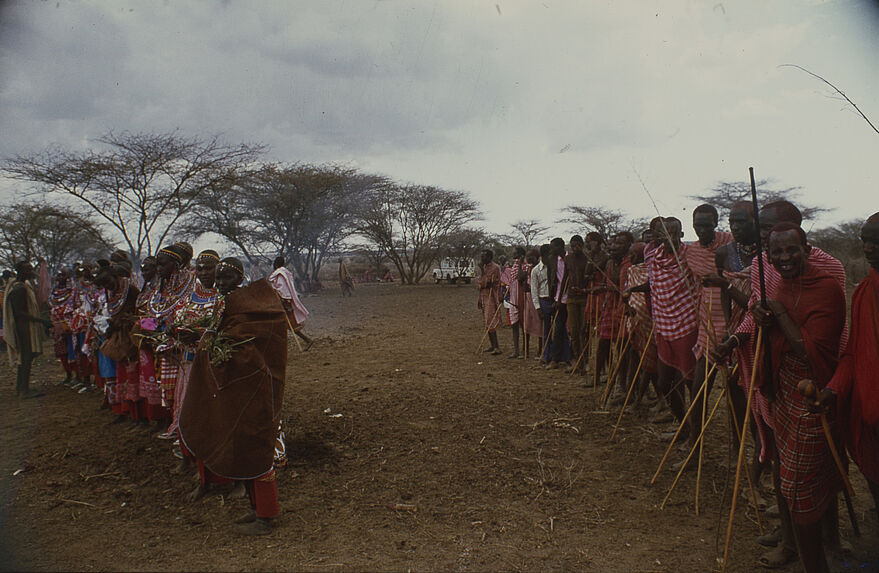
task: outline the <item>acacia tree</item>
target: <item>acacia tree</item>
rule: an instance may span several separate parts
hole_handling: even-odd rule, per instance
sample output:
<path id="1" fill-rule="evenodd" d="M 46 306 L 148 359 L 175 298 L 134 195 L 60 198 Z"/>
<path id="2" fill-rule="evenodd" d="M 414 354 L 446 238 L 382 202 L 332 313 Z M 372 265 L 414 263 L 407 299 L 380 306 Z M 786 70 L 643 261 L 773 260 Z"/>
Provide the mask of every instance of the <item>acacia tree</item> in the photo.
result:
<path id="1" fill-rule="evenodd" d="M 844 266 L 849 284 L 855 285 L 869 273 L 869 266 L 864 255 L 862 242 L 860 238 L 860 231 L 864 224 L 863 220 L 856 219 L 843 222 L 833 227 L 825 227 L 809 231 L 808 236 L 810 243 L 825 251 L 840 260 Z"/>
<path id="2" fill-rule="evenodd" d="M 102 256 L 108 256 L 110 247 L 102 235 L 99 227 L 87 216 L 81 214 L 68 207 L 55 205 L 41 205 L 33 203 L 18 203 L 4 207 L 0 219 L 0 260 L 10 268 L 17 260 L 28 260 L 32 262 L 42 259 L 46 261 L 48 269 L 52 274 L 59 267 L 79 259 L 92 259 Z"/>
<path id="3" fill-rule="evenodd" d="M 561 210 L 564 215 L 556 222 L 569 225 L 569 229 L 573 232 L 583 234 L 587 232 L 597 232 L 606 238 L 610 237 L 619 232 L 628 231 L 637 234 L 641 230 L 647 228 L 649 221 L 643 218 L 630 218 L 621 211 L 600 206 L 594 207 L 573 205 L 569 205 Z"/>
<path id="4" fill-rule="evenodd" d="M 518 220 L 509 226 L 517 233 L 516 240 L 521 236 L 523 246 L 530 247 L 534 245 L 534 241 L 548 231 L 550 227 L 542 225 L 540 221 L 536 219 Z"/>
<path id="5" fill-rule="evenodd" d="M 460 275 L 478 261 L 481 253 L 490 241 L 489 237 L 481 228 L 463 227 L 440 238 L 440 257 L 451 260 Z"/>
<path id="6" fill-rule="evenodd" d="M 133 258 L 137 261 L 157 248 L 169 238 L 170 233 L 190 211 L 203 191 L 253 161 L 264 148 L 248 144 L 226 145 L 217 138 L 184 137 L 175 132 L 155 134 L 149 133 L 109 132 L 96 140 L 104 148 L 77 153 L 57 147 L 51 147 L 41 152 L 18 156 L 6 161 L 3 170 L 10 178 L 33 183 L 38 191 L 48 195 L 62 195 L 72 199 L 95 214 L 101 222 L 111 227 L 121 236 Z"/>
<path id="7" fill-rule="evenodd" d="M 217 182 L 202 193 L 185 227 L 188 235 L 195 236 L 212 231 L 236 245 L 253 266 L 279 255 L 284 256 L 300 279 L 317 275 L 328 253 L 335 251 L 354 231 L 353 223 L 363 199 L 371 188 L 385 180 L 381 177 L 362 174 L 351 168 L 335 165 L 285 164 L 270 164 L 242 173 L 236 173 Z"/>
<path id="8" fill-rule="evenodd" d="M 751 201 L 752 196 L 750 181 L 720 181 L 705 194 L 692 195 L 688 197 L 698 202 L 712 205 L 718 210 L 721 221 L 726 221 L 732 206 L 741 201 Z M 772 188 L 772 179 L 762 179 L 755 182 L 757 191 L 758 203 L 761 207 L 767 203 L 779 200 L 787 200 L 797 205 L 801 212 L 804 220 L 811 220 L 823 213 L 829 212 L 829 209 L 815 206 L 801 204 L 797 199 L 802 189 L 800 186 L 795 186 L 783 188 Z"/>
<path id="9" fill-rule="evenodd" d="M 446 190 L 431 186 L 413 185 L 400 186 L 385 182 L 372 190 L 360 214 L 357 227 L 358 233 L 386 252 L 400 274 L 402 283 L 417 285 L 430 269 L 430 265 L 440 256 L 443 239 L 479 217 L 478 204 L 463 192 Z"/>

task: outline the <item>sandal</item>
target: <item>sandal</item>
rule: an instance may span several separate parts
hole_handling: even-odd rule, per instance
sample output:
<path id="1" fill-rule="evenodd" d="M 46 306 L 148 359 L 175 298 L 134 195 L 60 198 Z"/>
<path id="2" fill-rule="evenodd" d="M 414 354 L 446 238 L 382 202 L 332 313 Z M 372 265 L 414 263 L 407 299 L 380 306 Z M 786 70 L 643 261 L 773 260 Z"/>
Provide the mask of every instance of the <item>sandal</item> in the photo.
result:
<path id="1" fill-rule="evenodd" d="M 782 538 L 781 533 L 781 528 L 776 526 L 771 533 L 765 534 L 757 537 L 756 541 L 761 545 L 768 547 L 777 547 L 780 542 Z"/>
<path id="2" fill-rule="evenodd" d="M 758 564 L 762 567 L 768 569 L 777 569 L 785 566 L 797 560 L 798 556 L 797 551 L 784 546 L 779 547 L 764 554 L 758 560 Z"/>

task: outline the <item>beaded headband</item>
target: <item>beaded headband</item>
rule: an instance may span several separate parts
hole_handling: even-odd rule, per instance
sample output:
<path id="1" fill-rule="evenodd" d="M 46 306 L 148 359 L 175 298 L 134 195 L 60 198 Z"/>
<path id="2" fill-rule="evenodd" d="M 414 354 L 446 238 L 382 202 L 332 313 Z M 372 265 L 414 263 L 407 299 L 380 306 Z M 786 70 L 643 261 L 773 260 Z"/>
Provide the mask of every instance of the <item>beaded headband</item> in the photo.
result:
<path id="1" fill-rule="evenodd" d="M 207 251 L 200 253 L 197 258 L 197 260 L 208 259 L 212 259 L 218 261 L 220 260 L 220 257 L 216 254 L 212 252 Z"/>
<path id="2" fill-rule="evenodd" d="M 216 268 L 216 272 L 220 272 L 221 270 L 228 269 L 234 270 L 237 273 L 243 277 L 243 269 L 240 269 L 234 265 L 224 262 L 219 262 Z"/>
<path id="3" fill-rule="evenodd" d="M 163 254 L 173 258 L 178 261 L 182 265 L 183 259 L 182 255 L 174 251 L 169 248 L 162 248 L 158 253 Z"/>

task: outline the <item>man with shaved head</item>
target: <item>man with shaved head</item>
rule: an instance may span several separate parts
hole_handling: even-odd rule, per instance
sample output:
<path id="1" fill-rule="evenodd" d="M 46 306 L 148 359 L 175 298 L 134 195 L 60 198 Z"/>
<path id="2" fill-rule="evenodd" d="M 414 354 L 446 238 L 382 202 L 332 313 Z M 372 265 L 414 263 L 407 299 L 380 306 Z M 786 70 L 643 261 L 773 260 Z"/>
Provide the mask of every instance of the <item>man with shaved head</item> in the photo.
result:
<path id="1" fill-rule="evenodd" d="M 837 520 L 836 497 L 842 486 L 842 478 L 833 460 L 821 417 L 809 411 L 811 403 L 797 388 L 802 379 L 811 379 L 820 390 L 829 383 L 838 362 L 839 342 L 845 323 L 845 295 L 834 276 L 809 263 L 809 248 L 804 231 L 795 223 L 783 222 L 773 227 L 768 236 L 768 258 L 779 276 L 771 297 L 767 294 L 766 304 L 758 303 L 751 310 L 753 320 L 763 328 L 767 351 L 771 357 L 771 371 L 763 360 L 756 364 L 761 384 L 758 393 L 774 400 L 775 453 L 777 462 L 776 487 L 780 515 L 790 517 L 783 520 L 783 531 L 788 523 L 792 523 L 802 565 L 807 573 L 828 571 L 823 541 L 833 542 Z M 751 344 L 753 337 L 746 333 L 738 333 L 720 346 L 719 359 L 733 347 Z M 838 428 L 831 417 L 832 440 L 839 441 Z M 781 548 L 789 556 L 794 553 L 783 543 Z M 770 383 L 774 389 L 774 397 L 767 396 Z M 822 528 L 828 529 L 822 542 Z M 832 518 L 822 523 L 825 515 Z"/>

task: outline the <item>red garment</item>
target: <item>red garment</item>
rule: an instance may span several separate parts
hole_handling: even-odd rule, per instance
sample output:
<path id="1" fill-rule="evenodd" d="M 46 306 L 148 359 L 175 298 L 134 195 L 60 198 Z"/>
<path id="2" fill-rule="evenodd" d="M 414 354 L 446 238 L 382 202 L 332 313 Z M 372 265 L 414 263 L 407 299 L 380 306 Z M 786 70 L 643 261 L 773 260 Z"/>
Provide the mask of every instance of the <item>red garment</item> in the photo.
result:
<path id="1" fill-rule="evenodd" d="M 629 299 L 629 305 L 634 312 L 634 316 L 629 317 L 627 324 L 628 329 L 632 332 L 632 344 L 636 351 L 643 356 L 642 370 L 654 374 L 657 370 L 657 351 L 655 337 L 651 336 L 652 326 L 652 320 L 647 302 L 647 294 L 633 291 Z M 630 266 L 627 270 L 627 276 L 624 286 L 624 290 L 646 283 L 648 279 L 647 271 L 645 262 Z M 649 340 L 649 345 L 645 351 Z"/>
<path id="2" fill-rule="evenodd" d="M 746 333 L 750 335 L 750 342 L 737 348 L 736 353 L 738 358 L 740 371 L 739 383 L 748 391 L 752 372 L 757 329 L 752 315 L 748 312 L 737 329 L 736 333 Z M 841 292 L 845 292 L 846 277 L 844 268 L 839 261 L 816 247 L 811 247 L 807 261 L 809 265 L 826 272 L 835 279 L 840 288 Z M 767 429 L 773 427 L 774 422 L 768 399 L 763 393 L 757 392 L 754 396 L 753 408 L 758 424 L 758 431 L 763 435 Z M 763 253 L 765 276 L 766 297 L 770 299 L 775 298 L 782 281 L 780 274 L 768 261 L 767 255 Z M 749 300 L 749 308 L 760 300 L 759 264 L 755 257 L 750 267 L 751 296 Z M 844 350 L 849 335 L 845 327 L 839 340 L 839 351 Z M 761 460 L 765 458 L 766 452 L 765 448 L 766 440 L 761 440 L 765 447 L 761 452 Z M 756 383 L 760 385 L 762 381 L 758 379 Z M 761 427 L 762 422 L 767 427 Z"/>
<path id="3" fill-rule="evenodd" d="M 838 341 L 845 324 L 845 298 L 834 278 L 809 264 L 799 278 L 782 280 L 776 298 L 786 309 L 790 317 L 798 327 L 806 350 L 807 361 L 795 355 L 787 340 L 779 328 L 773 327 L 767 330 L 771 352 L 776 398 L 774 405 L 775 428 L 782 492 L 790 509 L 792 517 L 797 523 L 815 523 L 842 487 L 842 481 L 834 461 L 822 427 L 820 415 L 810 413 L 807 407 L 807 399 L 799 393 L 797 386 L 801 379 L 813 379 L 820 390 L 830 381 L 838 360 Z M 764 362 L 760 360 L 758 375 L 762 375 Z M 833 439 L 842 444 L 837 434 Z"/>
<path id="4" fill-rule="evenodd" d="M 491 333 L 501 326 L 501 320 L 499 308 L 502 303 L 501 296 L 501 273 L 500 268 L 496 263 L 492 262 L 483 267 L 481 275 L 478 280 L 479 296 L 479 300 L 481 304 L 485 326 Z"/>
<path id="5" fill-rule="evenodd" d="M 721 302 L 721 295 L 719 287 L 706 287 L 701 284 L 701 279 L 709 275 L 717 274 L 715 255 L 717 249 L 730 243 L 734 240 L 732 234 L 724 231 L 717 231 L 713 242 L 709 246 L 704 246 L 698 241 L 687 244 L 686 261 L 694 276 L 699 301 L 698 314 L 698 341 L 693 351 L 697 359 L 701 358 L 707 347 L 715 345 L 722 340 L 726 332 L 726 322 Z"/>
<path id="6" fill-rule="evenodd" d="M 251 505 L 255 512 L 258 518 L 275 518 L 279 513 L 278 494 L 278 490 L 275 471 L 274 469 L 265 475 L 255 479 L 245 481 L 245 486 L 248 493 Z"/>
<path id="7" fill-rule="evenodd" d="M 654 331 L 654 337 L 656 341 L 658 359 L 664 364 L 671 366 L 679 371 L 689 380 L 693 380 L 694 370 L 696 359 L 692 349 L 696 342 L 698 333 L 694 330 L 684 337 L 673 340 L 669 340 L 658 331 Z"/>
<path id="8" fill-rule="evenodd" d="M 686 263 L 686 259 L 688 248 L 687 244 L 681 244 L 676 254 L 667 250 L 664 244 L 654 247 L 648 246 L 645 250 L 645 260 L 648 270 L 652 308 L 652 314 L 657 334 L 661 334 L 667 341 L 679 339 L 698 332 L 698 326 L 695 305 L 696 293 L 693 275 Z"/>
<path id="9" fill-rule="evenodd" d="M 604 284 L 608 289 L 604 294 L 604 312 L 601 318 L 599 330 L 599 337 L 603 339 L 617 340 L 626 334 L 624 308 L 621 295 L 621 286 L 625 284 L 631 263 L 631 259 L 627 254 L 618 265 L 613 259 L 608 259 L 604 275 Z"/>
<path id="10" fill-rule="evenodd" d="M 874 483 L 879 483 L 879 272 L 872 268 L 870 273 L 855 289 L 852 301 L 851 335 L 848 346 L 828 387 L 838 393 L 837 405 L 840 419 L 846 421 L 846 441 L 850 453 L 867 479 Z"/>

